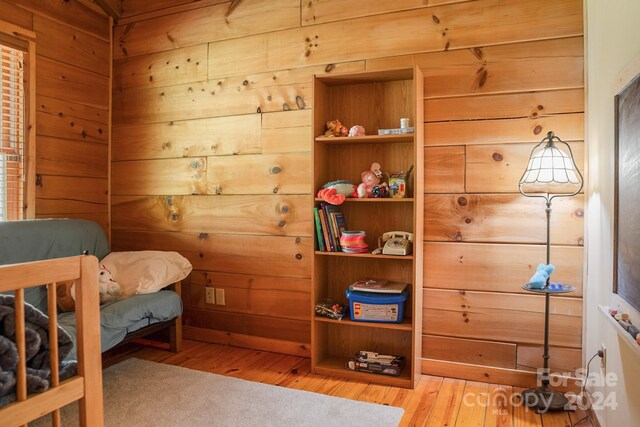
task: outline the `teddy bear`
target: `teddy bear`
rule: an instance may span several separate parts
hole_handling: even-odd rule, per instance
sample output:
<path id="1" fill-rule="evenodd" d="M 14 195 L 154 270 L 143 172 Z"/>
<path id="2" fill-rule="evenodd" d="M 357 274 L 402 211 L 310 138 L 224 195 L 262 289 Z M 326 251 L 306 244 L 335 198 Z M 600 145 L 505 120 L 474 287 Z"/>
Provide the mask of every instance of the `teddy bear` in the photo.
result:
<path id="1" fill-rule="evenodd" d="M 381 193 L 387 194 L 386 188 L 387 184 L 386 183 L 380 184 L 381 179 L 383 175 L 379 163 L 372 163 L 370 169 L 361 173 L 361 177 L 362 183 L 357 186 L 357 194 L 359 198 L 381 197 Z M 374 187 L 381 187 L 385 189 L 382 191 L 378 190 L 378 195 L 374 195 Z"/>
<path id="2" fill-rule="evenodd" d="M 113 279 L 111 274 L 104 265 L 101 264 L 98 275 L 99 297 L 100 305 L 110 302 L 117 301 L 121 294 L 121 286 Z M 66 281 L 58 282 L 56 286 L 57 294 L 57 304 L 60 311 L 64 312 L 75 311 L 75 280 L 70 281 Z"/>
<path id="3" fill-rule="evenodd" d="M 327 121 L 326 123 L 327 131 L 325 132 L 325 136 L 330 137 L 342 137 L 348 135 L 349 131 L 344 125 L 342 125 L 340 121 L 336 119 L 337 120 Z"/>
<path id="4" fill-rule="evenodd" d="M 105 266 L 101 264 L 99 274 L 99 287 L 100 303 L 103 304 L 110 302 L 117 301 L 120 295 L 120 284 L 114 280 L 111 273 Z"/>
<path id="5" fill-rule="evenodd" d="M 555 269 L 554 265 L 550 264 L 546 265 L 541 262 L 537 267 L 536 273 L 532 277 L 529 282 L 529 286 L 534 289 L 541 289 L 545 286 L 547 281 L 552 273 L 553 273 Z"/>

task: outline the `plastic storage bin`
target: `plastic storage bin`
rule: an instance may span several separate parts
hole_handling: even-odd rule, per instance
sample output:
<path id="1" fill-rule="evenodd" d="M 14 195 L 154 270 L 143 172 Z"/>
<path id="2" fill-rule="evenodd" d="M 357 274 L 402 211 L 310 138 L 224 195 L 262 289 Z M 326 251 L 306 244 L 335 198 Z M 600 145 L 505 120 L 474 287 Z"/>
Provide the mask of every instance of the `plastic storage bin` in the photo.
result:
<path id="1" fill-rule="evenodd" d="M 347 290 L 346 295 L 349 300 L 350 310 L 350 317 L 352 321 L 388 323 L 402 323 L 404 318 L 404 306 L 405 302 L 408 298 L 409 292 L 405 289 L 402 293 L 396 294 L 353 291 Z"/>

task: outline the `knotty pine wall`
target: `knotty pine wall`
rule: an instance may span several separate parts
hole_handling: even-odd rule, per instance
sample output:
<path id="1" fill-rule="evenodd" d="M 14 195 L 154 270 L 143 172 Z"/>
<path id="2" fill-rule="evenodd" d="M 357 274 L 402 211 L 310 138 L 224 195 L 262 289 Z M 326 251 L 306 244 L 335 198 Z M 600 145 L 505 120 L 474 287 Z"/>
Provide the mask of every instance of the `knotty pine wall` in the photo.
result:
<path id="1" fill-rule="evenodd" d="M 310 205 L 312 75 L 419 65 L 425 74 L 425 240 L 423 372 L 509 383 L 532 381 L 531 369 L 541 364 L 544 300 L 520 290 L 544 256 L 545 223 L 544 203 L 518 195 L 517 183 L 532 147 L 551 129 L 572 145 L 582 166 L 583 136 L 583 28 L 582 1 L 474 0 L 350 0 L 245 0 L 229 13 L 230 2 L 174 0 L 154 2 L 123 0 L 123 16 L 114 31 L 113 224 L 113 244 L 116 249 L 176 249 L 191 260 L 195 270 L 185 288 L 185 332 L 188 337 L 308 355 L 310 263 L 313 247 Z M 578 292 L 552 301 L 552 367 L 570 369 L 581 365 L 583 197 L 554 202 L 552 258 L 559 270 L 554 279 L 575 283 Z M 204 303 L 206 285 L 226 289 L 226 307 Z"/>
<path id="2" fill-rule="evenodd" d="M 111 25 L 106 15 L 89 0 L 70 0 L 63 2 L 55 0 L 0 0 L 0 19 L 36 32 L 36 218 L 68 217 L 94 220 L 108 231 L 108 165 L 110 41 Z"/>

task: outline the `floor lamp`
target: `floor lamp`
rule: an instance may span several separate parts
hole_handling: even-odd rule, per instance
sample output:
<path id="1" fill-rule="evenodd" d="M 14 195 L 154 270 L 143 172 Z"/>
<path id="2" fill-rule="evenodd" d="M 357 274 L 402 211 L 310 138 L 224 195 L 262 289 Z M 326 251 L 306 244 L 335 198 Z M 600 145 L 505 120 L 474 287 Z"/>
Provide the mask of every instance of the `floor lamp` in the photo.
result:
<path id="1" fill-rule="evenodd" d="M 551 203 L 554 198 L 574 196 L 582 190 L 583 184 L 583 177 L 576 166 L 570 146 L 561 140 L 550 131 L 544 139 L 532 149 L 527 168 L 520 179 L 519 186 L 520 193 L 527 197 L 540 197 L 546 199 L 546 264 L 550 264 L 550 231 Z M 550 294 L 571 292 L 576 289 L 572 285 L 554 286 L 549 286 L 549 278 L 545 286 L 541 289 L 534 289 L 525 284 L 523 290 L 545 294 L 545 318 L 543 368 L 541 379 L 541 386 L 534 389 L 525 390 L 522 394 L 525 404 L 530 407 L 534 407 L 541 411 L 566 409 L 568 401 L 564 395 L 553 391 L 549 384 L 549 322 Z"/>

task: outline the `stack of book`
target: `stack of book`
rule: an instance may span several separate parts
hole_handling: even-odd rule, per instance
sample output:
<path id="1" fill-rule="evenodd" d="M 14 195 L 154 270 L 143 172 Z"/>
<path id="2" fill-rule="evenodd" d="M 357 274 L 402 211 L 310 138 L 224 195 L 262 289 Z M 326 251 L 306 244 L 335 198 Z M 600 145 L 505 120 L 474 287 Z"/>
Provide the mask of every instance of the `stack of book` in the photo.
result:
<path id="1" fill-rule="evenodd" d="M 314 215 L 317 235 L 318 251 L 337 252 L 341 252 L 340 238 L 341 234 L 346 228 L 346 224 L 345 219 L 337 206 L 325 203 L 321 203 L 319 208 L 314 208 Z"/>

